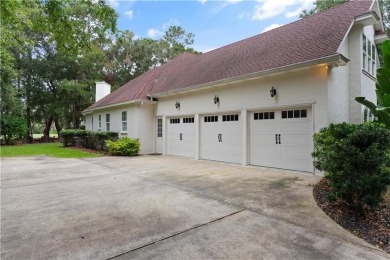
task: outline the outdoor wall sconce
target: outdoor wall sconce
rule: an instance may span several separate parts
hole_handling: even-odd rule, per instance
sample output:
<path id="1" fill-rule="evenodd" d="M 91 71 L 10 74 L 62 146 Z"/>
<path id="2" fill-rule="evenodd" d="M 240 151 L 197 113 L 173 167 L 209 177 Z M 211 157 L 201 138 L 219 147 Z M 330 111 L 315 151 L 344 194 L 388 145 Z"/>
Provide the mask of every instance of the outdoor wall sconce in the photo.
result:
<path id="1" fill-rule="evenodd" d="M 336 68 L 340 67 L 340 65 L 334 62 L 331 63 L 326 65 L 326 67 L 328 70 L 336 67 Z"/>
<path id="2" fill-rule="evenodd" d="M 217 103 L 219 104 L 219 97 L 216 95 L 215 94 L 214 100 L 214 104 L 218 104 Z"/>
<path id="3" fill-rule="evenodd" d="M 270 91 L 270 96 L 273 97 L 277 94 L 275 93 L 277 93 L 275 88 L 273 86 Z"/>
<path id="4" fill-rule="evenodd" d="M 180 102 L 178 101 L 176 101 L 175 105 L 176 109 L 180 109 Z"/>

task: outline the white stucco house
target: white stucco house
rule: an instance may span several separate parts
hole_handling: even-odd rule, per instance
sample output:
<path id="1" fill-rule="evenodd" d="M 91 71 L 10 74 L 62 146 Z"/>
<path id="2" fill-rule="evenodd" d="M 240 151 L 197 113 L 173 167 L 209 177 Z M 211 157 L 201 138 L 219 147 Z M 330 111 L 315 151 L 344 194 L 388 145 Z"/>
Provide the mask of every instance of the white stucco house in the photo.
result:
<path id="1" fill-rule="evenodd" d="M 96 131 L 114 131 L 126 136 L 140 139 L 142 154 L 158 153 L 200 159 L 304 171 L 314 173 L 312 154 L 313 146 L 312 134 L 331 123 L 348 122 L 361 123 L 367 116 L 364 107 L 355 101 L 355 97 L 362 96 L 376 103 L 375 88 L 375 71 L 379 64 L 376 46 L 386 39 L 378 1 L 352 1 L 326 11 L 200 55 L 184 53 L 164 65 L 150 70 L 110 94 L 110 85 L 103 82 L 97 83 L 96 102 L 82 112 L 86 115 L 86 129 Z"/>

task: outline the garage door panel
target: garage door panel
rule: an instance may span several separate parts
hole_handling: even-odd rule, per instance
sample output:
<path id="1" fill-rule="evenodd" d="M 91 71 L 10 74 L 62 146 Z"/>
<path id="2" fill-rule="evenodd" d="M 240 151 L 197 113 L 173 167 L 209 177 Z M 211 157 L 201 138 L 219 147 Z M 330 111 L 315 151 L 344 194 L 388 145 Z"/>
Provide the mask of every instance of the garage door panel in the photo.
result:
<path id="1" fill-rule="evenodd" d="M 302 146 L 294 145 L 286 145 L 282 147 L 281 147 L 280 151 L 282 158 L 307 158 L 308 153 L 308 149 L 307 145 L 300 145 Z"/>
<path id="2" fill-rule="evenodd" d="M 196 147 L 195 142 L 196 138 L 195 137 L 195 123 L 184 123 L 184 118 L 175 118 L 178 123 L 171 123 L 171 119 L 167 119 L 167 154 L 172 155 L 195 158 L 195 151 Z"/>
<path id="3" fill-rule="evenodd" d="M 303 132 L 307 133 L 308 129 L 307 119 L 300 122 L 282 122 L 284 121 L 283 119 L 280 125 L 280 132 L 282 133 L 287 132 L 291 133 L 292 132 Z"/>
<path id="4" fill-rule="evenodd" d="M 201 140 L 200 155 L 202 159 L 237 163 L 241 163 L 241 122 L 238 114 L 234 114 L 230 115 L 218 115 L 202 116 L 201 121 L 200 138 Z M 211 118 L 215 122 L 210 122 Z M 222 121 L 228 119 L 232 121 Z M 218 118 L 217 122 L 214 120 Z M 238 119 L 240 121 L 233 121 Z"/>
<path id="5" fill-rule="evenodd" d="M 283 145 L 297 144 L 298 145 L 308 145 L 309 141 L 308 136 L 307 134 L 281 134 L 281 140 L 280 140 Z"/>
<path id="6" fill-rule="evenodd" d="M 306 171 L 311 171 L 310 160 L 310 138 L 311 134 L 310 119 L 311 112 L 310 109 L 290 109 L 282 115 L 282 110 L 278 110 L 266 112 L 252 112 L 249 119 L 250 129 L 249 138 L 250 136 L 250 164 L 255 165 L 272 167 Z M 259 115 L 274 112 L 274 118 L 266 120 Z M 295 110 L 299 110 L 299 113 L 295 113 Z M 294 111 L 291 115 L 290 111 Z"/>
<path id="7" fill-rule="evenodd" d="M 251 139 L 250 141 L 252 146 L 267 145 L 273 145 L 276 143 L 275 134 L 253 134 L 251 135 Z"/>

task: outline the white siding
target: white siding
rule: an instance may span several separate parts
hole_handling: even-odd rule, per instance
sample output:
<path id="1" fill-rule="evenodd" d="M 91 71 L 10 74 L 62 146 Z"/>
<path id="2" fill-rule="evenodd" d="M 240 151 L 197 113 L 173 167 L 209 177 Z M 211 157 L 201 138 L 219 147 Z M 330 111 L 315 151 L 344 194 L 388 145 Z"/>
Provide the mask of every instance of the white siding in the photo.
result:
<path id="1" fill-rule="evenodd" d="M 210 90 L 205 90 L 187 93 L 170 97 L 160 98 L 157 106 L 156 115 L 176 116 L 192 114 L 199 114 L 222 113 L 232 111 L 249 110 L 259 108 L 289 106 L 293 105 L 314 103 L 315 117 L 315 130 L 317 131 L 328 124 L 327 98 L 327 70 L 324 65 L 313 68 L 271 76 L 260 79 L 228 85 Z M 270 90 L 273 85 L 277 91 L 277 95 L 273 98 L 270 97 Z M 220 99 L 219 105 L 214 104 L 213 99 L 216 94 Z M 175 108 L 175 101 L 179 101 L 181 105 L 179 110 Z"/>
<path id="2" fill-rule="evenodd" d="M 155 137 L 154 139 L 155 128 L 154 105 L 150 104 L 143 103 L 138 108 L 138 124 L 139 122 L 138 131 L 138 137 L 141 143 L 141 149 L 140 154 L 147 154 L 154 153 L 155 148 Z M 136 127 L 136 124 L 133 125 Z"/>
<path id="3" fill-rule="evenodd" d="M 328 70 L 328 115 L 329 123 L 339 123 L 350 120 L 349 119 L 349 75 L 350 63 L 347 63 L 347 66 L 337 67 Z M 339 49 L 339 53 L 347 57 L 349 56 L 349 38 L 347 37 Z"/>

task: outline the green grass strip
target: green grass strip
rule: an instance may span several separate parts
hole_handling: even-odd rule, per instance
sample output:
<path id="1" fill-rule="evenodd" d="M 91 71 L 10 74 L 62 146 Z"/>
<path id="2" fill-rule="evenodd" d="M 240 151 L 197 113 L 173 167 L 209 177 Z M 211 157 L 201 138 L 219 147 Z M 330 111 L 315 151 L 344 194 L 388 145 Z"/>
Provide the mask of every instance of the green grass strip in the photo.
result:
<path id="1" fill-rule="evenodd" d="M 33 156 L 44 155 L 57 158 L 82 158 L 99 157 L 102 155 L 95 153 L 91 153 L 65 147 L 63 147 L 62 143 L 45 143 L 43 144 L 28 144 L 24 145 L 4 146 L 0 146 L 0 157 L 10 157 L 29 156 Z"/>

